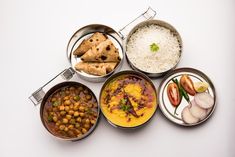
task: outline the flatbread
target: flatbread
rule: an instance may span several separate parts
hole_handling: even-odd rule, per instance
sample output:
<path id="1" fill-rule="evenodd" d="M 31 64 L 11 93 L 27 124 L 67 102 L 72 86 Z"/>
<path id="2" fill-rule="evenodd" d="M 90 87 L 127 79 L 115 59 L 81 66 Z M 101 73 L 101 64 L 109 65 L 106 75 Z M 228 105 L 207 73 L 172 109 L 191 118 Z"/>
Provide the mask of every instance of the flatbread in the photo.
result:
<path id="1" fill-rule="evenodd" d="M 118 62 L 120 61 L 119 52 L 117 48 L 114 45 L 110 39 L 107 39 L 99 44 L 98 46 L 94 46 L 90 49 L 82 56 L 81 55 L 81 60 L 87 62 Z"/>
<path id="2" fill-rule="evenodd" d="M 73 53 L 75 55 L 81 56 L 82 55 L 86 52 L 91 48 L 93 47 L 91 46 L 96 46 L 107 39 L 107 36 L 102 33 L 97 32 L 95 33 L 89 38 L 82 41 L 82 42 Z"/>
<path id="3" fill-rule="evenodd" d="M 112 71 L 113 71 L 117 64 L 118 63 L 90 63 L 84 62 L 80 62 L 75 65 L 75 69 L 78 70 L 83 71 L 89 74 L 101 76 L 105 75 Z"/>

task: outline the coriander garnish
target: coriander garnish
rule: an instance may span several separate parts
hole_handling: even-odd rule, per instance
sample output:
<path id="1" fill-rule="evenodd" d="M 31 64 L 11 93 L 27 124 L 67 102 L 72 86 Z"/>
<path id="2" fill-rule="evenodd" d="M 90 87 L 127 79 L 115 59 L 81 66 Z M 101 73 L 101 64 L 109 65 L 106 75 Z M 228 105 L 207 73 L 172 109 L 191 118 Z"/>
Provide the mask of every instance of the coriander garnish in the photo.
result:
<path id="1" fill-rule="evenodd" d="M 152 43 L 150 46 L 150 50 L 153 52 L 157 52 L 159 50 L 159 46 L 155 43 Z"/>

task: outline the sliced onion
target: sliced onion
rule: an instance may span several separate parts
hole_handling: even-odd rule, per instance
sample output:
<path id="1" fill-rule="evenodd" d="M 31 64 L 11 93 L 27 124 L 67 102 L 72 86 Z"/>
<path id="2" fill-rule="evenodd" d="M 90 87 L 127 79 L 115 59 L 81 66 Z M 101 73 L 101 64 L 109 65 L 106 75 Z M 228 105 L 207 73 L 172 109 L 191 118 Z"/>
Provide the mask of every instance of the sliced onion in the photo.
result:
<path id="1" fill-rule="evenodd" d="M 203 92 L 205 93 L 197 93 L 194 98 L 195 98 L 195 101 L 198 106 L 204 109 L 208 109 L 212 107 L 213 107 L 214 103 L 214 99 L 209 93 Z"/>
<path id="2" fill-rule="evenodd" d="M 200 107 L 196 104 L 195 100 L 192 100 L 191 103 L 191 107 L 189 108 L 190 112 L 192 115 L 193 116 L 201 120 L 205 118 L 207 115 L 207 110 Z"/>
<path id="3" fill-rule="evenodd" d="M 212 110 L 212 108 L 211 108 L 207 110 L 207 115 L 209 115 Z"/>
<path id="4" fill-rule="evenodd" d="M 189 106 L 187 106 L 183 109 L 182 114 L 183 115 L 181 115 L 184 122 L 190 124 L 197 123 L 199 120 L 200 119 L 195 117 L 190 113 Z"/>

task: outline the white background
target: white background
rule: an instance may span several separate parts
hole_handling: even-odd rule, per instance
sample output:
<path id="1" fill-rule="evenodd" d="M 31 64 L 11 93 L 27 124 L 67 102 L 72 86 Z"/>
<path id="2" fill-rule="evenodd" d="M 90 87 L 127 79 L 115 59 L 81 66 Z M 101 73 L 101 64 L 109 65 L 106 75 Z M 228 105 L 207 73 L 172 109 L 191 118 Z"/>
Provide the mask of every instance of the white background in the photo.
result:
<path id="1" fill-rule="evenodd" d="M 179 156 L 196 157 L 200 156 L 211 157 L 219 156 L 230 157 L 235 157 L 235 137 L 234 133 L 235 127 L 234 123 L 235 115 L 234 79 L 235 39 L 235 0 L 158 0 L 114 1 L 108 0 L 84 1 L 76 0 L 72 1 L 66 0 L 40 0 L 36 1 L 28 0 L 15 1 L 9 0 L 0 0 L 0 59 L 1 75 L 0 80 L 1 84 L 0 91 L 0 157 L 24 156 L 45 157 L 60 157 L 64 156 L 71 157 L 91 157 L 98 156 L 107 157 L 114 156 L 119 157 L 134 156 L 138 157 L 145 156 L 155 156 L 168 157 Z M 181 34 L 184 46 L 183 56 L 178 67 L 193 67 L 205 72 L 212 80 L 217 90 L 217 107 L 212 117 L 205 123 L 197 127 L 187 128 L 175 125 L 166 119 L 159 109 L 150 123 L 144 128 L 128 132 L 114 128 L 107 123 L 103 117 L 93 134 L 84 140 L 76 142 L 67 142 L 58 140 L 51 136 L 42 126 L 39 115 L 39 106 L 35 107 L 27 98 L 30 94 L 62 70 L 70 66 L 66 57 L 66 46 L 69 39 L 76 30 L 85 25 L 93 23 L 100 23 L 113 27 L 116 31 L 146 10 L 150 6 L 157 11 L 156 19 L 161 19 L 173 25 Z M 79 79 L 79 81 L 92 88 L 97 97 L 102 83 L 90 83 Z M 154 79 L 154 83 L 157 87 L 162 79 Z M 130 69 L 125 62 L 122 69 Z"/>

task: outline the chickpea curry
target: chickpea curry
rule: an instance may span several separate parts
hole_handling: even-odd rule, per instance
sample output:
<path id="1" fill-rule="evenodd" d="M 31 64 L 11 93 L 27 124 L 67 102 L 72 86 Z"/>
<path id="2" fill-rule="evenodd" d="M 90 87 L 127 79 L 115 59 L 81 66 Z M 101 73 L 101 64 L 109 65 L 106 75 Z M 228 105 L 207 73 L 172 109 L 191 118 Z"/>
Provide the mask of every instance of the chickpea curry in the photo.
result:
<path id="1" fill-rule="evenodd" d="M 145 123 L 151 118 L 156 110 L 157 106 L 157 99 L 155 90 L 153 86 L 145 79 L 141 77 L 134 75 L 129 74 L 125 74 L 117 77 L 110 81 L 104 88 L 101 94 L 101 108 L 103 113 L 108 120 L 112 123 L 118 126 L 125 127 L 135 127 Z"/>
<path id="2" fill-rule="evenodd" d="M 62 87 L 53 93 L 47 100 L 44 107 L 43 112 L 43 119 L 45 124 L 48 129 L 52 134 L 62 138 L 74 138 L 81 137 L 87 133 L 96 123 L 98 116 L 98 110 L 97 101 L 93 94 L 87 87 L 80 85 L 72 85 L 70 86 Z"/>

